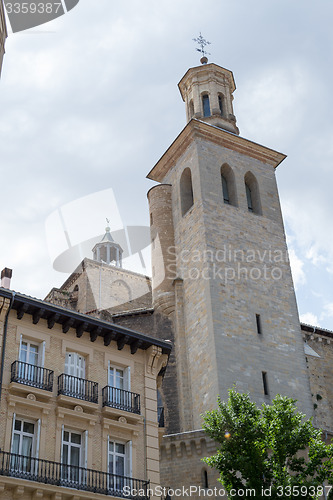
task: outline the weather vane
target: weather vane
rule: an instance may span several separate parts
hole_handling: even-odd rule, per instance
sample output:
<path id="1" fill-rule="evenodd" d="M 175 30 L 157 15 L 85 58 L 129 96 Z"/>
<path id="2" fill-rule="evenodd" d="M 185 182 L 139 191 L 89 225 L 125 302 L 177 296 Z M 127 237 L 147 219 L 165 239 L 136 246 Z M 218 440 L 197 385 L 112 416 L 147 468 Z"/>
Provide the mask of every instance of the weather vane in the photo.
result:
<path id="1" fill-rule="evenodd" d="M 212 43 L 206 40 L 205 40 L 200 31 L 200 35 L 198 38 L 194 38 L 193 41 L 197 43 L 200 47 L 201 48 L 196 48 L 196 50 L 203 54 L 202 55 L 201 61 L 203 64 L 208 62 L 206 55 L 210 55 L 210 53 L 205 50 L 206 45 L 210 45 Z"/>

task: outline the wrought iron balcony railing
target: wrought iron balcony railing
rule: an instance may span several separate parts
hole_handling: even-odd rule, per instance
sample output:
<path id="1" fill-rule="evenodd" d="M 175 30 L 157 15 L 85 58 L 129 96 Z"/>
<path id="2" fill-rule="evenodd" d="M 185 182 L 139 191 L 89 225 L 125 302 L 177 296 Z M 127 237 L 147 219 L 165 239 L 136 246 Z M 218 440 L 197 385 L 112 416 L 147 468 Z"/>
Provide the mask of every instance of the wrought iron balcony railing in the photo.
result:
<path id="1" fill-rule="evenodd" d="M 93 493 L 97 493 L 105 495 L 133 499 L 139 499 L 144 500 L 149 498 L 149 481 L 141 480 L 107 473 L 96 470 L 88 469 L 76 466 L 68 465 L 41 459 L 0 451 L 0 475 L 13 477 L 61 487 L 68 487 Z"/>
<path id="2" fill-rule="evenodd" d="M 140 414 L 140 395 L 132 392 L 120 389 L 111 386 L 107 386 L 102 389 L 102 394 L 103 406 L 111 407 L 138 414 Z"/>
<path id="3" fill-rule="evenodd" d="M 98 383 L 70 375 L 65 374 L 61 374 L 58 378 L 58 395 L 62 394 L 68 396 L 83 400 L 94 403 L 98 403 Z"/>
<path id="4" fill-rule="evenodd" d="M 53 386 L 53 380 L 54 372 L 39 366 L 34 365 L 19 361 L 14 361 L 11 366 L 11 382 L 15 382 L 37 388 L 46 390 L 52 392 Z"/>

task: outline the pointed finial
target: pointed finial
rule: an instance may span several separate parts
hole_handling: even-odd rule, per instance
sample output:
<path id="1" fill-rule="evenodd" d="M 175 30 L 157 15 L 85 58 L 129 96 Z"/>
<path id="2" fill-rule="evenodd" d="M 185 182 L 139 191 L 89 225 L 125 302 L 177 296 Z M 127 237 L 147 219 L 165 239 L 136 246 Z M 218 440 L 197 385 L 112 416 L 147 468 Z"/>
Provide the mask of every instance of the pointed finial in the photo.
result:
<path id="1" fill-rule="evenodd" d="M 206 45 L 208 45 L 212 43 L 206 40 L 205 40 L 200 31 L 200 36 L 197 38 L 193 38 L 193 42 L 194 41 L 201 47 L 195 49 L 201 53 L 202 53 L 202 57 L 199 61 L 203 64 L 207 64 L 208 60 L 209 59 L 205 56 L 211 54 L 205 50 Z"/>
<path id="2" fill-rule="evenodd" d="M 109 227 L 110 221 L 107 217 L 106 219 L 107 225 L 106 229 L 105 227 L 106 232 L 109 232 L 110 230 L 110 225 Z"/>

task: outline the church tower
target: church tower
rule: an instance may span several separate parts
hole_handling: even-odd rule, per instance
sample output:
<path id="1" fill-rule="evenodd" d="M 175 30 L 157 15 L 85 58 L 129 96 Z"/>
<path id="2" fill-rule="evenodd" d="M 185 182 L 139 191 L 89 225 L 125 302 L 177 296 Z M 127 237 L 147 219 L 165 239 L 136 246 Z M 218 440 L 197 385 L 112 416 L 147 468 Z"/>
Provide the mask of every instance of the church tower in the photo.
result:
<path id="1" fill-rule="evenodd" d="M 249 392 L 257 403 L 270 402 L 277 393 L 297 399 L 299 409 L 311 417 L 313 409 L 303 344 L 275 175 L 275 168 L 285 159 L 285 155 L 240 136 L 232 106 L 235 84 L 232 72 L 211 62 L 189 69 L 179 83 L 180 92 L 186 107 L 187 125 L 149 173 L 148 178 L 158 183 L 148 193 L 151 222 L 153 278 L 152 282 L 154 309 L 171 318 L 175 329 L 175 349 L 177 372 L 177 388 L 180 405 L 180 433 L 202 428 L 201 413 L 216 406 L 217 395 L 226 400 L 228 390 L 234 386 L 241 392 Z"/>

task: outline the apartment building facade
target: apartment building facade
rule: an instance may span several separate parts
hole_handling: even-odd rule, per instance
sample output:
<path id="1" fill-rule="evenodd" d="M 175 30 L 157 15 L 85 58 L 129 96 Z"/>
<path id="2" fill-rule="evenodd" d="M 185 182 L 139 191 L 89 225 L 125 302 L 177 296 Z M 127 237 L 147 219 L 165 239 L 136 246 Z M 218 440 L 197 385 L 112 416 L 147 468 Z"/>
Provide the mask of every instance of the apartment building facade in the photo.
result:
<path id="1" fill-rule="evenodd" d="M 171 349 L 170 343 L 157 340 L 130 330 L 14 292 L 0 287 L 1 354 L 0 489 L 2 499 L 95 499 L 108 497 L 147 498 L 150 490 L 160 484 L 156 388 L 163 375 Z"/>

